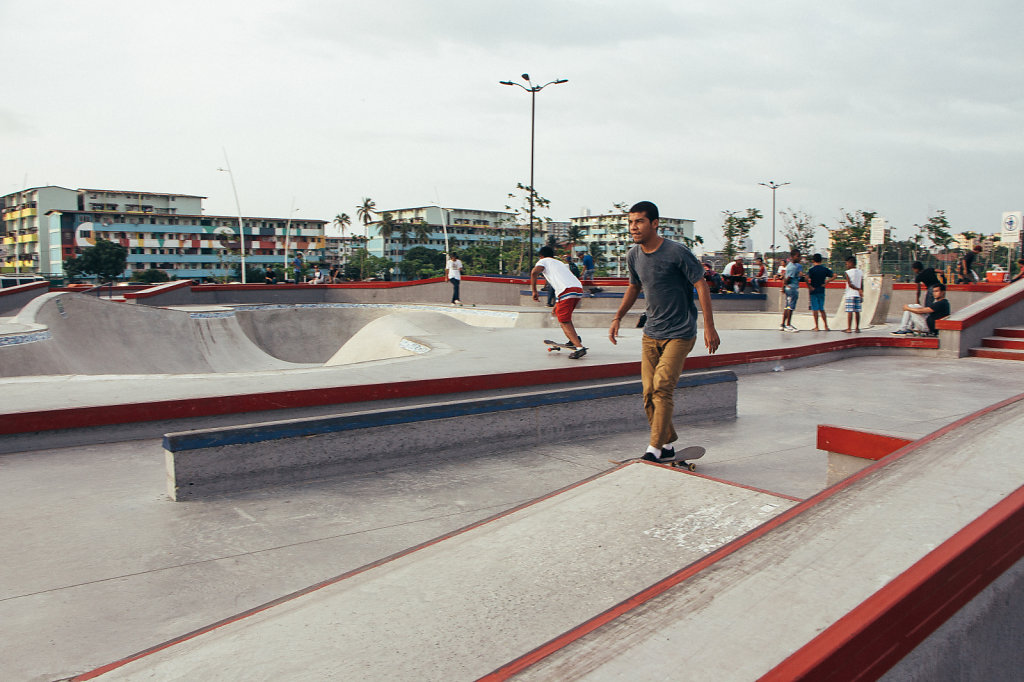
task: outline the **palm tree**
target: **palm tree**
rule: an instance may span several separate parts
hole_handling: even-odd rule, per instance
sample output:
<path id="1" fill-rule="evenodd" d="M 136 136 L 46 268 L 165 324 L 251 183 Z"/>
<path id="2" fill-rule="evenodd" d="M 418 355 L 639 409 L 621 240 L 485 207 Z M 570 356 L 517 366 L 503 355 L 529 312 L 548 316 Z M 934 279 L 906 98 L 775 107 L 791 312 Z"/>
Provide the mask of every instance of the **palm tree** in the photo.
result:
<path id="1" fill-rule="evenodd" d="M 357 206 L 357 218 L 364 224 L 364 240 L 368 240 L 368 224 L 372 221 L 376 206 L 374 201 L 367 197 L 363 197 L 361 205 Z M 364 277 L 363 267 L 361 263 L 360 280 Z M 365 264 L 365 259 L 361 262 Z"/>
<path id="2" fill-rule="evenodd" d="M 413 233 L 416 241 L 420 243 L 428 243 L 431 233 L 430 225 L 424 221 L 418 221 L 413 226 Z"/>
<path id="3" fill-rule="evenodd" d="M 340 213 L 335 216 L 332 222 L 340 228 L 342 239 L 345 235 L 345 228 L 351 225 L 351 218 L 345 213 Z"/>

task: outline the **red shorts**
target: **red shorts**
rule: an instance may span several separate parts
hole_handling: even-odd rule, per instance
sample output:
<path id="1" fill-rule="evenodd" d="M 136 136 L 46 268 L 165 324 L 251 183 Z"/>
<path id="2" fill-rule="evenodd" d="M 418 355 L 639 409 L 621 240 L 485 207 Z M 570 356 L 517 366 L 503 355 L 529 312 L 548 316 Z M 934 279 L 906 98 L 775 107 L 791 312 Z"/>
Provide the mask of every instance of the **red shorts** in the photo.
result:
<path id="1" fill-rule="evenodd" d="M 580 288 L 578 295 L 576 291 L 568 290 L 563 293 L 563 297 L 558 300 L 555 305 L 552 313 L 560 323 L 567 323 L 572 321 L 572 314 L 580 299 L 583 291 Z M 568 296 L 564 295 L 569 292 Z"/>

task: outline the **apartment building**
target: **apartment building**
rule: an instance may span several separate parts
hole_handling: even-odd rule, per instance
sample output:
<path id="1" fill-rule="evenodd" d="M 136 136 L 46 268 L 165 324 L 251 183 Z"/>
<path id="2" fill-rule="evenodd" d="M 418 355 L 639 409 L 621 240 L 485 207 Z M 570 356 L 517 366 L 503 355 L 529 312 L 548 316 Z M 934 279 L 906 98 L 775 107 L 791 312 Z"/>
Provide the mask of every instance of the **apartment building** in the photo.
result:
<path id="1" fill-rule="evenodd" d="M 51 185 L 31 188 L 0 196 L 0 273 L 36 273 L 45 275 L 62 272 L 59 239 L 55 248 L 45 215 L 53 209 L 78 209 L 79 194 L 77 190 Z"/>
<path id="2" fill-rule="evenodd" d="M 128 248 L 126 278 L 133 272 L 151 269 L 163 270 L 173 278 L 205 279 L 232 276 L 240 261 L 243 240 L 239 238 L 239 216 L 206 215 L 202 213 L 202 197 L 193 195 L 86 189 L 77 191 L 77 204 L 74 209 L 52 209 L 46 212 L 52 273 L 62 273 L 62 263 L 103 238 Z M 242 216 L 246 265 L 251 267 L 282 266 L 299 250 L 309 263 L 319 263 L 325 246 L 324 233 L 326 221 L 319 220 Z"/>
<path id="3" fill-rule="evenodd" d="M 628 214 L 616 214 L 589 215 L 570 218 L 570 224 L 581 229 L 584 235 L 577 245 L 577 251 L 591 251 L 591 245 L 596 244 L 601 256 L 603 267 L 610 273 L 621 274 L 626 271 L 625 255 L 633 244 L 628 232 Z M 682 242 L 693 239 L 695 222 L 691 219 L 674 218 L 663 216 L 659 218 L 659 234 L 670 240 Z"/>
<path id="4" fill-rule="evenodd" d="M 430 206 L 381 210 L 376 213 L 381 218 L 369 224 L 367 248 L 371 255 L 389 258 L 398 264 L 409 248 L 420 246 L 441 251 L 448 249 L 456 251 L 480 243 L 497 244 L 506 239 L 526 239 L 519 231 L 514 231 L 515 214 L 510 212 Z M 543 242 L 543 231 L 537 230 L 533 238 L 538 248 Z"/>

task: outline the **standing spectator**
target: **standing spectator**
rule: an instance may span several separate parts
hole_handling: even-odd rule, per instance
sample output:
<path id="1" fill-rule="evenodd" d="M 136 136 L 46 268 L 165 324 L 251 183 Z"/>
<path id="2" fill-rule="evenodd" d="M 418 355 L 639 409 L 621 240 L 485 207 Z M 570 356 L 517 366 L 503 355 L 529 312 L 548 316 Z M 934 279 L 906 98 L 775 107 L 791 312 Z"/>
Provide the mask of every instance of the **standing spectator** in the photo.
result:
<path id="1" fill-rule="evenodd" d="M 784 272 L 783 283 L 783 290 L 785 298 L 785 304 L 780 331 L 795 332 L 799 331 L 792 323 L 792 317 L 797 304 L 799 293 L 799 285 L 802 278 L 803 266 L 801 262 L 801 255 L 799 249 L 793 249 L 790 253 L 790 258 Z"/>
<path id="2" fill-rule="evenodd" d="M 723 278 L 727 288 L 731 288 L 736 293 L 742 293 L 745 288 L 747 280 L 746 276 L 746 272 L 742 256 L 737 255 L 734 261 L 730 262 L 725 268 L 723 274 Z"/>
<path id="3" fill-rule="evenodd" d="M 945 284 L 945 279 L 943 275 L 935 271 L 934 268 L 924 268 L 923 263 L 919 261 L 914 261 L 911 266 L 916 286 L 916 292 L 915 303 L 921 304 L 921 290 L 923 285 L 925 292 L 925 298 L 924 307 L 930 307 L 932 302 L 932 288 L 939 283 Z"/>
<path id="4" fill-rule="evenodd" d="M 293 272 L 293 281 L 296 283 L 300 283 L 302 276 L 302 272 L 304 268 L 304 261 L 301 252 L 297 252 L 292 262 Z"/>
<path id="5" fill-rule="evenodd" d="M 720 341 L 714 322 L 709 288 L 702 274 L 701 264 L 689 249 L 680 243 L 664 239 L 658 232 L 658 208 L 651 202 L 645 201 L 633 205 L 628 214 L 628 229 L 635 245 L 626 254 L 630 282 L 609 329 L 609 339 L 615 345 L 621 321 L 643 290 L 645 296 L 647 319 L 641 342 L 641 373 L 644 407 L 650 426 L 650 441 L 642 459 L 656 462 L 676 457 L 673 442 L 679 438 L 673 425 L 674 393 L 686 358 L 695 344 L 697 331 L 697 313 L 694 297 L 695 290 L 703 317 L 704 341 L 710 355 L 717 351 Z"/>
<path id="6" fill-rule="evenodd" d="M 836 279 L 836 275 L 831 269 L 824 265 L 822 255 L 817 253 L 812 256 L 813 265 L 808 271 L 807 276 L 810 304 L 810 309 L 814 318 L 814 324 L 813 331 L 819 331 L 819 314 L 825 331 L 830 331 L 825 310 L 826 284 Z"/>
<path id="7" fill-rule="evenodd" d="M 848 323 L 845 333 L 860 332 L 860 318 L 862 306 L 864 273 L 856 265 L 856 258 L 852 255 L 846 258 L 847 269 L 845 273 L 847 281 L 846 289 L 844 295 Z M 856 324 L 852 330 L 854 319 Z"/>
<path id="8" fill-rule="evenodd" d="M 755 293 L 760 293 L 762 287 L 766 285 L 767 279 L 767 270 L 763 258 L 757 257 L 753 266 L 752 271 L 751 285 Z"/>
<path id="9" fill-rule="evenodd" d="M 905 305 L 900 327 L 890 334 L 896 335 L 923 334 L 937 334 L 935 322 L 949 315 L 951 311 L 949 301 L 945 297 L 946 286 L 938 282 L 931 289 L 928 296 L 932 301 L 928 306 L 922 306 L 916 303 Z"/>
<path id="10" fill-rule="evenodd" d="M 453 252 L 448 255 L 446 266 L 447 277 L 452 286 L 452 298 L 451 303 L 454 305 L 462 305 L 460 298 L 460 293 L 461 273 L 463 269 L 462 261 L 458 259 L 457 254 Z"/>
<path id="11" fill-rule="evenodd" d="M 963 256 L 958 265 L 959 284 L 971 284 L 979 281 L 979 276 L 973 269 L 973 265 L 977 255 L 984 249 L 979 245 L 975 245 L 971 250 Z"/>
<path id="12" fill-rule="evenodd" d="M 583 267 L 582 280 L 592 280 L 594 275 L 594 258 L 589 252 L 585 252 L 582 258 Z"/>

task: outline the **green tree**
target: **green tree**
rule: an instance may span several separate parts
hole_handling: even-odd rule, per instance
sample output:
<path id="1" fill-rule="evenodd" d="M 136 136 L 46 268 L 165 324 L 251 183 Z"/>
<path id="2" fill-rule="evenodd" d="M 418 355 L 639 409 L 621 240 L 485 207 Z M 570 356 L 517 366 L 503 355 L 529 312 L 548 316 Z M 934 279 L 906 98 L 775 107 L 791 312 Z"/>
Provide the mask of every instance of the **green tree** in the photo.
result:
<path id="1" fill-rule="evenodd" d="M 68 259 L 65 263 L 65 269 L 72 277 L 80 275 L 96 275 L 98 281 L 111 281 L 122 275 L 126 267 L 127 259 L 127 249 L 120 245 L 98 237 L 94 246 L 85 248 L 77 258 Z"/>
<path id="2" fill-rule="evenodd" d="M 740 244 L 749 234 L 758 219 L 764 217 L 759 209 L 748 208 L 744 215 L 739 215 L 739 211 L 721 211 L 724 215 L 722 230 L 724 247 L 723 251 L 726 256 L 727 260 L 732 260 L 739 249 Z"/>
<path id="3" fill-rule="evenodd" d="M 952 228 L 946 216 L 944 210 L 938 210 L 934 216 L 929 217 L 928 221 L 923 225 L 913 225 L 918 231 L 931 241 L 933 246 L 948 251 L 950 245 L 956 241 L 952 234 Z"/>
<path id="4" fill-rule="evenodd" d="M 783 219 L 784 226 L 783 233 L 789 245 L 790 250 L 799 249 L 802 254 L 811 254 L 814 249 L 814 237 L 815 227 L 813 217 L 805 212 L 790 209 L 779 212 Z"/>
<path id="5" fill-rule="evenodd" d="M 508 202 L 505 206 L 506 210 L 514 213 L 510 229 L 524 236 L 520 241 L 515 272 L 522 273 L 524 262 L 528 257 L 531 261 L 536 254 L 533 245 L 526 248 L 525 242 L 529 240 L 529 229 L 530 199 L 532 194 L 533 202 L 534 228 L 535 238 L 538 233 L 543 234 L 543 229 L 538 229 L 540 225 L 550 221 L 550 217 L 543 216 L 543 212 L 550 208 L 550 200 L 537 194 L 536 190 L 529 187 L 520 182 L 516 186 L 515 190 L 507 195 Z"/>
<path id="6" fill-rule="evenodd" d="M 838 220 L 839 226 L 834 229 L 827 228 L 830 232 L 832 244 L 829 259 L 832 269 L 841 270 L 847 257 L 867 250 L 870 240 L 870 222 L 877 214 L 876 212 L 859 210 L 851 212 L 841 209 L 842 213 Z"/>
<path id="7" fill-rule="evenodd" d="M 364 238 L 368 238 L 368 224 L 373 221 L 373 216 L 375 212 L 376 204 L 370 197 L 364 197 L 361 204 L 357 208 L 356 214 L 358 219 L 363 223 L 364 229 Z M 360 269 L 359 279 L 363 279 L 364 271 Z M 361 263 L 365 264 L 365 257 Z"/>
<path id="8" fill-rule="evenodd" d="M 421 246 L 414 246 L 407 251 L 398 266 L 403 276 L 409 280 L 430 278 L 440 276 L 444 274 L 445 256 L 439 251 Z"/>
<path id="9" fill-rule="evenodd" d="M 340 213 L 335 216 L 332 222 L 340 228 L 341 237 L 344 238 L 346 228 L 351 225 L 351 218 L 345 213 Z"/>
<path id="10" fill-rule="evenodd" d="M 131 274 L 131 280 L 148 284 L 152 284 L 170 281 L 170 278 L 166 272 L 158 269 L 149 269 L 142 271 L 136 271 Z"/>

